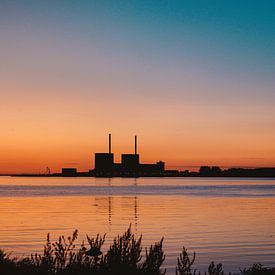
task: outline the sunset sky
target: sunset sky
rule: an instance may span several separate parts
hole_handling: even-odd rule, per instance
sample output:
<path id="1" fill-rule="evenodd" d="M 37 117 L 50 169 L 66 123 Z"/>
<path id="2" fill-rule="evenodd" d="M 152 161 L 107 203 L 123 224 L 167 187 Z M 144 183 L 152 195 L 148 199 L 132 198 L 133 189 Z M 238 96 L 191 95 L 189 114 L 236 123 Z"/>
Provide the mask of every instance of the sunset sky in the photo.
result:
<path id="1" fill-rule="evenodd" d="M 120 154 L 133 152 L 134 134 L 139 136 L 139 152 L 143 163 L 164 160 L 168 168 L 196 170 L 199 165 L 218 165 L 222 167 L 260 167 L 275 166 L 275 1 L 245 1 L 118 1 L 78 1 L 0 0 L 0 110 L 1 127 L 0 144 L 0 173 L 43 172 L 48 165 L 54 173 L 60 171 L 61 167 L 76 167 L 83 171 L 93 168 L 94 153 L 107 151 L 108 132 L 112 133 L 116 161 L 120 161 Z"/>

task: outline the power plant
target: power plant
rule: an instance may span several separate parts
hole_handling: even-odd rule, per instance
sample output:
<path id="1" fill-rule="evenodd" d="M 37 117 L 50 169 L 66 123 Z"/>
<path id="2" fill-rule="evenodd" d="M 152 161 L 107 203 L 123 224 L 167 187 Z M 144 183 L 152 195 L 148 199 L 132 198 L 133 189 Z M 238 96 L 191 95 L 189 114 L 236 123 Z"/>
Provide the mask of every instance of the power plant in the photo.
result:
<path id="1" fill-rule="evenodd" d="M 135 136 L 134 143 L 134 154 L 121 154 L 121 163 L 114 163 L 114 154 L 112 153 L 111 142 L 111 134 L 109 134 L 109 153 L 95 153 L 95 166 L 94 170 L 90 170 L 89 172 L 91 176 L 102 177 L 119 177 L 117 176 L 126 177 L 153 176 L 163 176 L 165 169 L 165 163 L 161 161 L 154 164 L 140 164 L 139 154 L 137 152 L 137 136 Z"/>
<path id="2" fill-rule="evenodd" d="M 112 152 L 112 145 L 111 134 L 109 134 L 108 151 L 107 153 L 95 153 L 94 169 L 84 172 L 77 171 L 77 168 L 71 167 L 62 168 L 61 173 L 51 173 L 50 167 L 46 167 L 46 172 L 38 174 L 15 174 L 11 176 L 34 177 L 275 177 L 275 168 L 271 167 L 263 168 L 230 168 L 222 170 L 219 166 L 201 166 L 199 171 L 194 172 L 187 170 L 182 171 L 176 170 L 165 170 L 165 162 L 159 161 L 153 164 L 148 164 L 140 163 L 140 158 L 138 152 L 138 140 L 136 135 L 134 138 L 134 154 L 121 154 L 121 163 L 114 163 L 114 155 Z"/>

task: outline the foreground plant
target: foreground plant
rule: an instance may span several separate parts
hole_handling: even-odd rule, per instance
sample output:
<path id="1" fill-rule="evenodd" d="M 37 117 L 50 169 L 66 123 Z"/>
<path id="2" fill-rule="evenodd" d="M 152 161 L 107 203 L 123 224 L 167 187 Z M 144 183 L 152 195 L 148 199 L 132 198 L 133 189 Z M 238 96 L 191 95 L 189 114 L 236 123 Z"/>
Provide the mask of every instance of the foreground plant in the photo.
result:
<path id="1" fill-rule="evenodd" d="M 275 275 L 275 268 L 270 268 L 262 266 L 264 265 L 258 264 L 254 264 L 253 266 L 247 269 L 241 270 L 242 274 L 245 275 Z"/>
<path id="2" fill-rule="evenodd" d="M 44 275 L 78 274 L 141 274 L 164 275 L 166 271 L 161 271 L 160 268 L 164 260 L 164 253 L 162 247 L 163 239 L 155 244 L 151 246 L 149 250 L 146 249 L 146 254 L 142 262 L 142 245 L 141 247 L 142 235 L 137 239 L 131 231 L 131 227 L 121 236 L 117 236 L 113 241 L 106 253 L 102 253 L 102 247 L 105 241 L 105 235 L 101 236 L 98 234 L 94 239 L 87 236 L 87 240 L 90 247 L 88 250 L 83 241 L 77 250 L 75 243 L 78 236 L 78 230 L 74 231 L 72 237 L 65 238 L 64 236 L 60 236 L 57 242 L 51 242 L 49 234 L 47 236 L 47 240 L 44 249 L 43 254 L 33 254 L 22 259 L 18 258 L 13 258 L 0 250 L 0 274 L 10 275 L 11 274 L 30 275 L 35 274 Z"/>
<path id="3" fill-rule="evenodd" d="M 192 266 L 194 263 L 196 254 L 194 253 L 192 259 L 190 259 L 189 254 L 188 256 L 187 250 L 184 246 L 182 252 L 180 255 L 177 260 L 176 275 L 191 275 L 196 273 L 196 270 L 193 271 L 193 274 L 192 271 Z"/>
<path id="4" fill-rule="evenodd" d="M 0 274 L 7 275 L 105 275 L 116 274 L 139 275 L 164 275 L 167 271 L 160 269 L 165 259 L 163 248 L 163 238 L 158 242 L 145 249 L 145 255 L 142 257 L 142 236 L 136 238 L 130 228 L 121 236 L 115 238 L 107 251 L 103 253 L 102 248 L 105 242 L 105 236 L 98 235 L 93 238 L 87 237 L 87 241 L 90 247 L 88 249 L 83 242 L 77 249 L 75 242 L 78 236 L 78 230 L 74 231 L 72 236 L 67 238 L 60 236 L 56 242 L 51 242 L 49 233 L 42 254 L 34 254 L 28 257 L 20 258 L 15 258 L 0 249 Z M 191 258 L 184 246 L 182 251 L 178 258 L 176 270 L 176 275 L 200 275 L 201 273 L 196 271 L 193 267 L 196 255 L 194 252 Z M 242 275 L 263 275 L 261 274 L 275 275 L 275 268 L 266 268 L 259 264 L 257 264 L 248 269 L 240 270 Z M 221 264 L 215 265 L 213 261 L 209 266 L 208 271 L 205 275 L 225 275 Z"/>

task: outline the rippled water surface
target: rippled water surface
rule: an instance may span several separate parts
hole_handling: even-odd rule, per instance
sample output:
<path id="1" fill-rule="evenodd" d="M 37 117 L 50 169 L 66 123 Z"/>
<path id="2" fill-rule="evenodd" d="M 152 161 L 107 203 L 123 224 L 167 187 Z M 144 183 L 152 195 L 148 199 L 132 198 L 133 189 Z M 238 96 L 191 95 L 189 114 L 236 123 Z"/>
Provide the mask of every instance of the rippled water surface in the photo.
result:
<path id="1" fill-rule="evenodd" d="M 114 236 L 126 230 L 130 223 L 135 234 L 143 234 L 144 246 L 150 245 L 164 236 L 164 247 L 166 256 L 165 265 L 169 274 L 174 274 L 176 258 L 184 244 L 190 252 L 197 251 L 196 266 L 205 271 L 210 261 L 222 262 L 225 270 L 238 271 L 238 268 L 248 266 L 256 262 L 260 262 L 266 265 L 275 266 L 275 179 L 177 178 L 144 178 L 132 179 L 122 178 L 106 179 L 84 178 L 28 178 L 0 177 L 0 247 L 10 251 L 14 251 L 15 255 L 27 255 L 31 253 L 42 251 L 47 232 L 51 232 L 52 240 L 61 234 L 70 235 L 75 228 L 79 229 L 79 240 L 85 239 L 85 234 L 107 233 L 106 249 Z"/>

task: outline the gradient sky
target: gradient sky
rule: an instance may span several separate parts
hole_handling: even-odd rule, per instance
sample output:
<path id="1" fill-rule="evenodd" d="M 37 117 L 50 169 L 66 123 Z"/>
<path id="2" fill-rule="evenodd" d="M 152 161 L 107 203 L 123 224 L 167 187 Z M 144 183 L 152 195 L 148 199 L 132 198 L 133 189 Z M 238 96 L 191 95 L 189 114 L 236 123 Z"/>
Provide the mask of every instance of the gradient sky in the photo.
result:
<path id="1" fill-rule="evenodd" d="M 113 150 L 116 155 L 116 160 L 120 162 L 120 153 L 133 152 L 133 135 L 139 135 L 139 152 L 144 163 L 165 160 L 168 168 L 193 169 L 201 165 L 219 165 L 223 167 L 241 166 L 250 167 L 275 166 L 275 1 L 117 1 L 42 1 L 0 0 L 0 116 L 1 120 L 0 151 L 0 173 L 21 172 L 44 172 L 47 165 L 54 171 L 59 171 L 61 167 L 73 166 L 81 170 L 93 168 L 93 153 L 107 151 L 107 133 L 113 132 Z"/>

